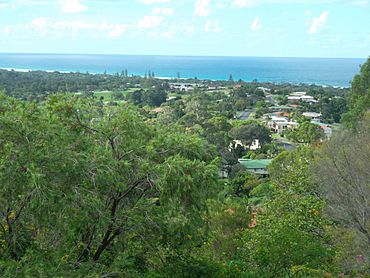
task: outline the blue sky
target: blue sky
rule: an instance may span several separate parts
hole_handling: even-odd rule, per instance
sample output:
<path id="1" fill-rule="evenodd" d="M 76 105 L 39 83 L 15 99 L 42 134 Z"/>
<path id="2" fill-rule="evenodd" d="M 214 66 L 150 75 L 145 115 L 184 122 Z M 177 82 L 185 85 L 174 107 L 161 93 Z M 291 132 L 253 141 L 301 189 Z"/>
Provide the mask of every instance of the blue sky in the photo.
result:
<path id="1" fill-rule="evenodd" d="M 276 57 L 354 57 L 365 58 L 370 55 L 370 0 L 313 0 L 309 1 L 275 0 L 0 0 L 0 52 L 45 53 L 147 54 L 170 55 L 270 56 Z"/>

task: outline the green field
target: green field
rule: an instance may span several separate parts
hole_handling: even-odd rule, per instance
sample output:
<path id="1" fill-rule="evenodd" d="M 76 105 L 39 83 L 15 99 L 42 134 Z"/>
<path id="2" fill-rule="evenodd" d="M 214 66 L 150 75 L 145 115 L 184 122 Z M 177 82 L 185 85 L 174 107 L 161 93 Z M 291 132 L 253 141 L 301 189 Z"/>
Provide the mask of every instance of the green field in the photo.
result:
<path id="1" fill-rule="evenodd" d="M 139 89 L 137 88 L 128 88 L 130 89 L 115 91 L 94 91 L 94 96 L 98 98 L 103 97 L 104 97 L 103 102 L 118 101 L 112 98 L 112 93 L 117 92 L 123 93 L 124 97 L 126 97 L 127 93 L 130 92 L 137 90 Z M 122 100 L 117 100 L 120 102 L 122 102 Z"/>

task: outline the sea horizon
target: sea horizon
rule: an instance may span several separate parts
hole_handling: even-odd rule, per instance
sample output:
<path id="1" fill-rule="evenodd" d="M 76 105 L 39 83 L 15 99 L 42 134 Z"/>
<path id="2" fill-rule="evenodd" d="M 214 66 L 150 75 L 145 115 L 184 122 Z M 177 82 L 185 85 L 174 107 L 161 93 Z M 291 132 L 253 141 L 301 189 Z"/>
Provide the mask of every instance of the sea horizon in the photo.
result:
<path id="1" fill-rule="evenodd" d="M 255 80 L 262 82 L 302 84 L 323 86 L 348 87 L 354 75 L 360 71 L 360 64 L 366 61 L 366 58 L 348 58 L 296 57 L 269 57 L 247 56 L 203 56 L 169 55 L 99 54 L 66 54 L 36 53 L 0 53 L 0 68 L 9 70 L 28 71 L 34 71 L 39 70 L 43 71 L 76 72 L 96 74 L 106 73 L 113 74 L 127 70 L 129 75 L 144 76 L 149 72 L 154 72 L 156 77 L 170 79 L 179 77 L 184 79 L 191 78 L 196 78 L 204 80 L 228 80 L 231 74 L 234 80 L 242 80 L 248 82 Z"/>
<path id="2" fill-rule="evenodd" d="M 168 56 L 177 57 L 221 57 L 228 58 L 226 57 L 247 58 L 291 58 L 314 59 L 364 59 L 366 62 L 367 57 L 342 57 L 312 56 L 272 56 L 266 55 L 268 56 L 254 55 L 200 55 L 178 54 L 139 54 L 127 53 L 129 54 L 121 53 L 81 53 L 75 52 L 77 53 L 55 52 L 0 52 L 0 55 L 88 55 L 111 56 L 161 56 L 170 57 Z"/>

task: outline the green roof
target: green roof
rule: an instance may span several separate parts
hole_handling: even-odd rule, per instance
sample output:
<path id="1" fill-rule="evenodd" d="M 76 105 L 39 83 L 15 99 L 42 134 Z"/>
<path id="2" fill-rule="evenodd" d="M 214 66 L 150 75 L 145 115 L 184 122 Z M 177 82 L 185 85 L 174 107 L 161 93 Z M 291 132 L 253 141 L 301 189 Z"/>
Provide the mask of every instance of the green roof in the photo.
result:
<path id="1" fill-rule="evenodd" d="M 272 162 L 272 159 L 262 159 L 258 160 L 246 159 L 239 159 L 239 163 L 241 164 L 248 169 L 267 169 L 268 165 Z"/>
<path id="2" fill-rule="evenodd" d="M 316 121 L 311 121 L 311 123 L 318 125 L 320 125 L 332 127 L 334 125 L 330 124 Z"/>
<path id="3" fill-rule="evenodd" d="M 276 106 L 268 107 L 271 109 L 294 109 L 292 107 L 283 105 L 281 106 Z"/>

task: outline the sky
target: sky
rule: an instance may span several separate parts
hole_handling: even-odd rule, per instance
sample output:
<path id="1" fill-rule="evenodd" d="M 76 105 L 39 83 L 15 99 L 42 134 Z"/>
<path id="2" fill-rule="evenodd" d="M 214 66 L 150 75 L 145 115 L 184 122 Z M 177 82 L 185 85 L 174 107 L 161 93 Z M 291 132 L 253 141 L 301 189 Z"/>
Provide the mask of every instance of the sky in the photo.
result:
<path id="1" fill-rule="evenodd" d="M 51 53 L 169 55 L 241 56 L 286 57 L 340 57 L 365 58 L 370 56 L 370 0 L 313 0 L 309 1 L 275 0 L 0 0 L 0 53 Z"/>

